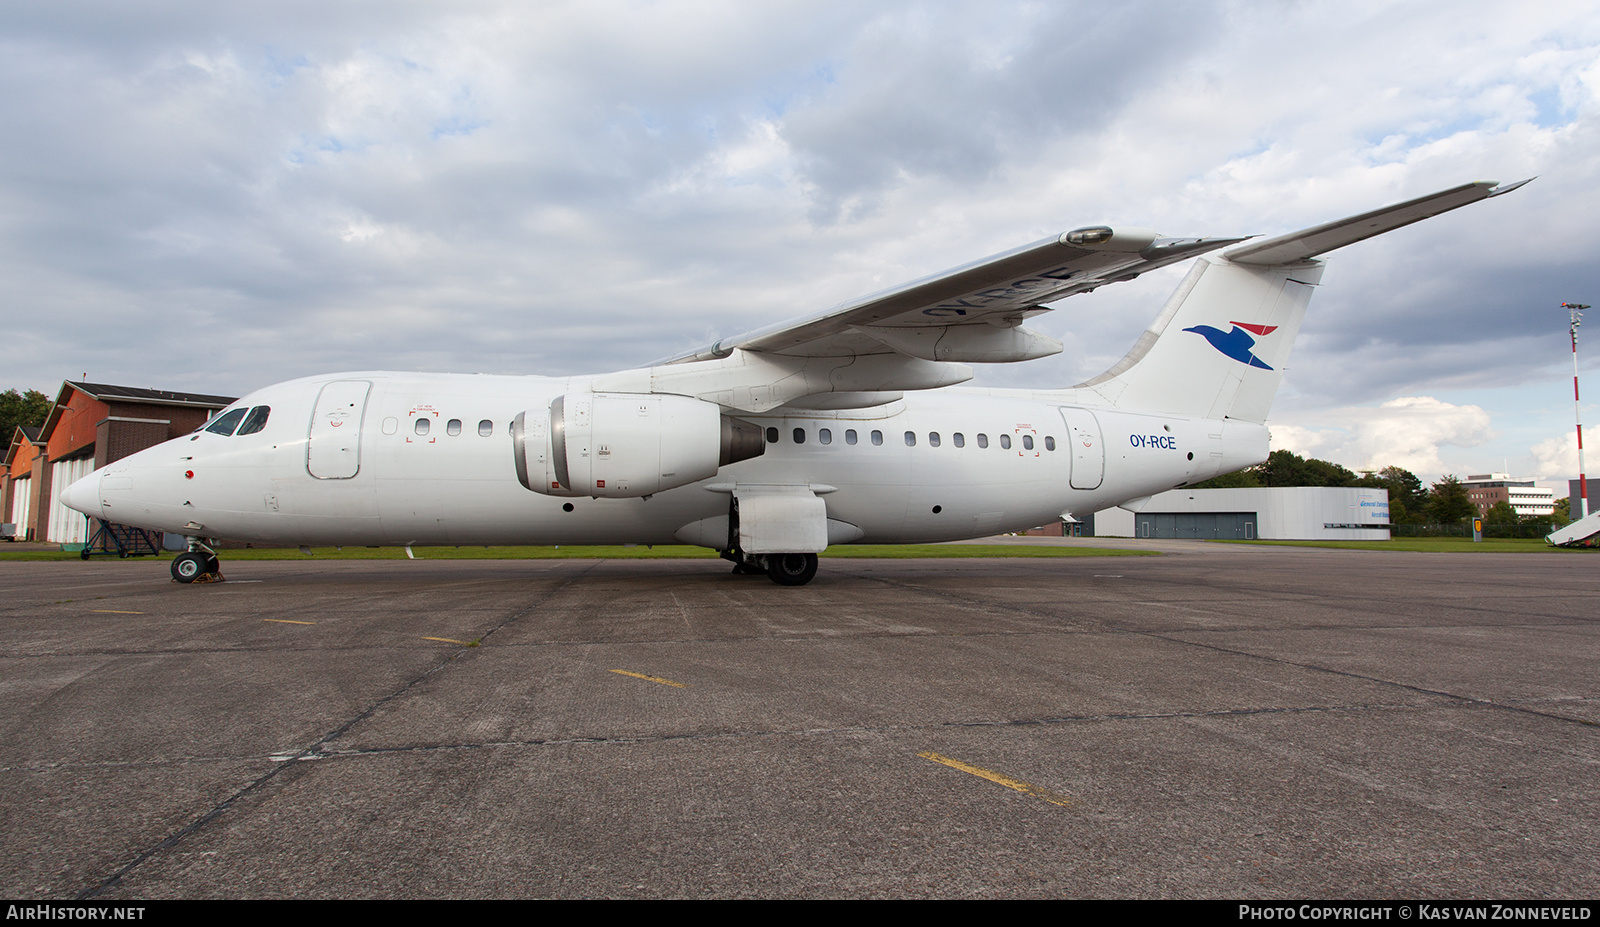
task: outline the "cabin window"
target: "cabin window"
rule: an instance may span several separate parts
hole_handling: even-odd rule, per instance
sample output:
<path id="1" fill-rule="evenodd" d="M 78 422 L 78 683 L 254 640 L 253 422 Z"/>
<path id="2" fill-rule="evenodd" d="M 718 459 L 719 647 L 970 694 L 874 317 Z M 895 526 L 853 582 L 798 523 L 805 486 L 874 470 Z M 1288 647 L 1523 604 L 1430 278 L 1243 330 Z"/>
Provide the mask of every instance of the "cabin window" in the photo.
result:
<path id="1" fill-rule="evenodd" d="M 414 429 L 415 434 L 419 436 L 425 436 L 429 433 L 431 426 L 431 420 L 425 417 L 420 417 L 415 420 Z"/>
<path id="2" fill-rule="evenodd" d="M 1052 451 L 1056 450 L 1056 443 L 1053 436 L 1045 436 L 1045 447 L 1047 451 Z"/>
<path id="3" fill-rule="evenodd" d="M 855 445 L 858 439 L 857 432 L 853 429 L 847 429 L 845 433 L 845 441 L 847 445 Z"/>
<path id="4" fill-rule="evenodd" d="M 877 430 L 873 430 L 870 435 L 871 439 L 871 443 L 875 446 L 881 446 L 883 442 L 883 436 L 881 431 Z"/>
<path id="5" fill-rule="evenodd" d="M 247 408 L 238 408 L 221 415 L 205 429 L 205 431 L 225 436 L 231 436 L 247 412 Z"/>
<path id="6" fill-rule="evenodd" d="M 904 434 L 904 440 L 907 447 L 914 447 L 916 444 L 916 437 L 914 432 L 910 431 L 906 431 Z"/>
<path id="7" fill-rule="evenodd" d="M 1000 445 L 1002 449 L 1009 449 L 1011 446 L 1011 439 L 1009 435 L 1002 434 L 999 438 Z"/>
<path id="8" fill-rule="evenodd" d="M 818 439 L 820 444 L 827 445 L 831 444 L 832 438 L 831 430 L 827 428 L 820 428 L 818 434 Z"/>
<path id="9" fill-rule="evenodd" d="M 939 432 L 930 432 L 928 438 L 929 445 L 933 447 L 937 447 L 941 445 L 941 438 Z"/>
<path id="10" fill-rule="evenodd" d="M 775 427 L 768 427 L 766 430 L 766 439 L 769 444 L 776 444 L 779 440 L 779 430 Z"/>
<path id="11" fill-rule="evenodd" d="M 954 446 L 958 448 L 964 447 L 965 443 L 965 439 L 963 433 L 956 432 L 958 433 L 953 433 L 952 438 Z"/>
<path id="12" fill-rule="evenodd" d="M 382 433 L 386 435 L 392 435 L 397 433 L 398 427 L 398 419 L 394 417 L 384 417 L 382 424 Z"/>
<path id="13" fill-rule="evenodd" d="M 478 435 L 485 437 L 490 437 L 493 433 L 493 425 L 492 420 L 485 419 L 478 422 Z"/>
<path id="14" fill-rule="evenodd" d="M 1034 446 L 1034 440 L 1032 435 L 1022 435 L 1023 449 L 1032 450 Z"/>
<path id="15" fill-rule="evenodd" d="M 977 446 L 980 448 L 987 448 L 989 444 L 988 436 L 984 433 L 980 433 L 976 436 Z"/>
<path id="16" fill-rule="evenodd" d="M 242 435 L 254 434 L 263 430 L 270 414 L 270 410 L 268 406 L 263 405 L 252 408 L 246 417 L 237 434 Z"/>
<path id="17" fill-rule="evenodd" d="M 797 427 L 793 429 L 792 435 L 795 444 L 804 444 L 806 440 L 806 433 L 804 428 Z"/>
<path id="18" fill-rule="evenodd" d="M 447 422 L 447 434 L 451 436 L 458 436 L 462 430 L 462 422 L 458 419 L 452 419 Z"/>

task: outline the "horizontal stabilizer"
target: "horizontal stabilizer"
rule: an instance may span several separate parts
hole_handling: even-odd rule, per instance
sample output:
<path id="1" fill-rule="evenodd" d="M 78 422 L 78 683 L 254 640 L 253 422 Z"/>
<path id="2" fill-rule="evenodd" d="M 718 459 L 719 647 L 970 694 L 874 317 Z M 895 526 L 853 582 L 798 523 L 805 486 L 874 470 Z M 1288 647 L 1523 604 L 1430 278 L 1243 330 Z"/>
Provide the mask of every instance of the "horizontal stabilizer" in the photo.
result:
<path id="1" fill-rule="evenodd" d="M 1508 192 L 1528 182 L 1530 179 L 1504 185 L 1489 181 L 1468 184 L 1368 212 L 1275 237 L 1236 246 L 1222 253 L 1235 264 L 1280 265 L 1300 262 L 1321 254 L 1481 200 Z"/>

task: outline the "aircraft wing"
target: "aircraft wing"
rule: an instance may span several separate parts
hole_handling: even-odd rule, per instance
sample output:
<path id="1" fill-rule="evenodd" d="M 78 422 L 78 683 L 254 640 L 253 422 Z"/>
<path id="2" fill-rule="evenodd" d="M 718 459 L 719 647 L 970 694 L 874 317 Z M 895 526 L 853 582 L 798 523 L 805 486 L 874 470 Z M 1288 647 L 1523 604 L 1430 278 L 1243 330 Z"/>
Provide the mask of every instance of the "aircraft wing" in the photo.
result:
<path id="1" fill-rule="evenodd" d="M 809 317 L 760 329 L 655 363 L 676 364 L 725 358 L 736 350 L 791 357 L 850 357 L 891 354 L 938 362 L 1004 362 L 1028 360 L 1061 352 L 1061 342 L 1020 326 L 1024 319 L 1050 310 L 1043 305 L 1109 283 L 1130 280 L 1147 271 L 1245 240 L 1241 238 L 1164 238 L 1147 229 L 1096 226 L 1072 231 L 846 303 Z"/>
<path id="2" fill-rule="evenodd" d="M 1470 183 L 1379 209 L 1275 237 L 1236 246 L 1225 252 L 1224 256 L 1234 263 L 1269 265 L 1296 263 L 1324 253 L 1487 198 L 1509 192 L 1529 182 L 1530 179 L 1502 185 L 1494 181 Z"/>

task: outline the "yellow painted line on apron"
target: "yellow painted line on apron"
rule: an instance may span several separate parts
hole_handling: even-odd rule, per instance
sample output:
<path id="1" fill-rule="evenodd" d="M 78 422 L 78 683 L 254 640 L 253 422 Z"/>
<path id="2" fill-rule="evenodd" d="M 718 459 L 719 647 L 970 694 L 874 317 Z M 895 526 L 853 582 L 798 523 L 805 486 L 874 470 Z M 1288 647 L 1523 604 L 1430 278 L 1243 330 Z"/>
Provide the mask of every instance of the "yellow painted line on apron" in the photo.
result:
<path id="1" fill-rule="evenodd" d="M 469 644 L 469 642 L 460 640 L 437 637 L 423 637 L 422 639 L 431 641 L 452 643 L 465 646 Z"/>
<path id="2" fill-rule="evenodd" d="M 1031 795 L 1058 806 L 1069 807 L 1075 804 L 1075 800 L 1064 794 L 1050 790 L 989 770 L 967 764 L 962 762 L 930 751 L 917 754 L 918 756 L 993 782 L 1020 792 Z"/>
<path id="3" fill-rule="evenodd" d="M 653 682 L 677 688 L 687 688 L 688 684 L 678 682 L 658 677 L 638 673 L 620 669 L 612 669 L 610 672 L 639 679 Z"/>
<path id="4" fill-rule="evenodd" d="M 285 623 L 299 625 L 314 625 L 314 622 L 299 621 L 280 619 L 261 619 L 266 622 Z"/>
<path id="5" fill-rule="evenodd" d="M 145 614 L 141 611 L 117 610 L 109 609 L 91 609 L 90 612 L 103 613 L 130 614 Z"/>

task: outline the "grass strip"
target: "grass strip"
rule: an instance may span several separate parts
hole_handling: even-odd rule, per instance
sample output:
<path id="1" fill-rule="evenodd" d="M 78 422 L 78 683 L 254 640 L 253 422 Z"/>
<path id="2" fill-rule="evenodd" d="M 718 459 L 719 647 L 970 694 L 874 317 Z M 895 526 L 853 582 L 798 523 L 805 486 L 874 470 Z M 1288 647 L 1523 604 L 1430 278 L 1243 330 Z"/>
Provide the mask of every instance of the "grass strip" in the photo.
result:
<path id="1" fill-rule="evenodd" d="M 629 546 L 615 545 L 563 545 L 559 546 L 413 547 L 416 559 L 457 560 L 562 559 L 716 559 L 716 552 L 702 547 L 683 545 Z M 898 559 L 1082 557 L 1157 556 L 1157 551 L 1065 546 L 954 544 L 918 544 L 914 545 L 835 545 L 820 555 L 825 558 L 865 558 Z M 403 547 L 346 547 L 342 549 L 314 548 L 310 559 L 296 548 L 225 548 L 218 552 L 223 561 L 289 560 L 406 560 Z M 0 552 L 0 561 L 68 561 L 81 559 L 77 552 L 32 551 Z M 118 558 L 96 555 L 94 560 L 114 560 Z M 164 552 L 158 559 L 169 559 L 173 555 Z"/>
<path id="2" fill-rule="evenodd" d="M 1563 548 L 1550 545 L 1540 538 L 1524 539 L 1486 539 L 1481 542 L 1474 542 L 1469 538 L 1446 538 L 1397 538 L 1386 541 L 1259 540 L 1217 540 L 1212 543 L 1309 547 L 1385 551 L 1418 552 L 1489 553 L 1583 553 L 1585 548 Z"/>

